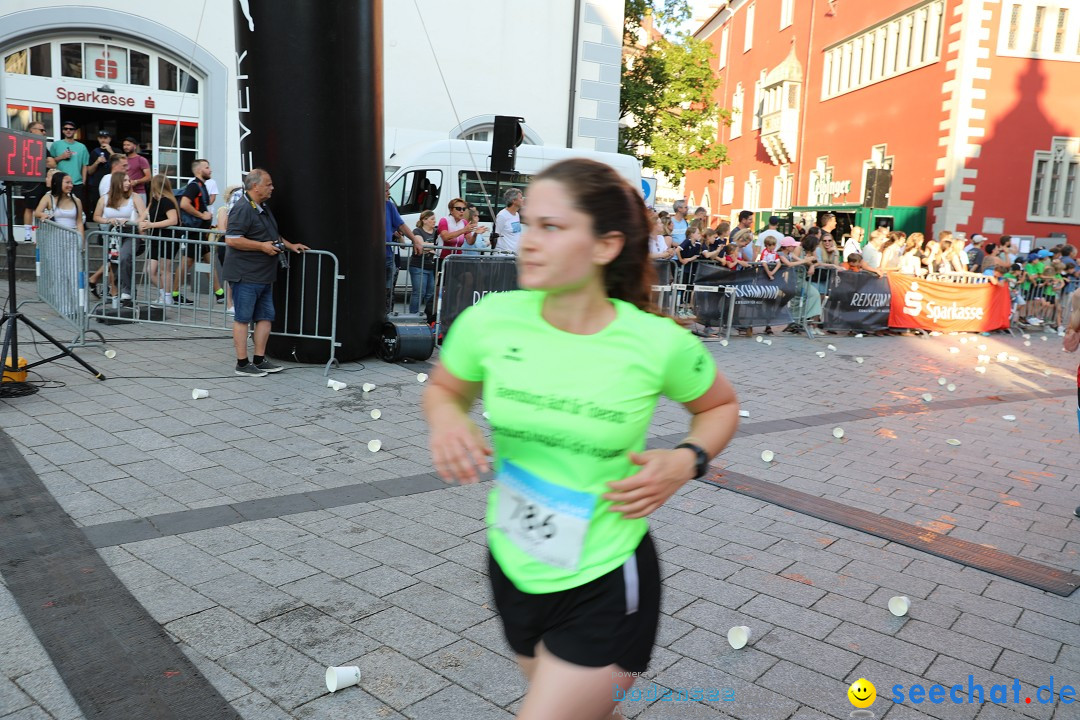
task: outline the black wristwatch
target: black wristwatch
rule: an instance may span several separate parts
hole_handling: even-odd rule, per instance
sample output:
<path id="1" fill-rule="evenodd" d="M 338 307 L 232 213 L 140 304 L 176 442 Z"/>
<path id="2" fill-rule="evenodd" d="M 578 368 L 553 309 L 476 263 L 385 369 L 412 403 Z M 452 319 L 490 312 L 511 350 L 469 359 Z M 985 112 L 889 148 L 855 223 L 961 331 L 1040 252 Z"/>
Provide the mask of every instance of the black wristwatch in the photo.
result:
<path id="1" fill-rule="evenodd" d="M 674 449 L 687 448 L 693 451 L 697 457 L 696 462 L 694 479 L 702 478 L 707 473 L 709 466 L 710 458 L 704 449 L 699 446 L 692 443 L 680 443 Z"/>

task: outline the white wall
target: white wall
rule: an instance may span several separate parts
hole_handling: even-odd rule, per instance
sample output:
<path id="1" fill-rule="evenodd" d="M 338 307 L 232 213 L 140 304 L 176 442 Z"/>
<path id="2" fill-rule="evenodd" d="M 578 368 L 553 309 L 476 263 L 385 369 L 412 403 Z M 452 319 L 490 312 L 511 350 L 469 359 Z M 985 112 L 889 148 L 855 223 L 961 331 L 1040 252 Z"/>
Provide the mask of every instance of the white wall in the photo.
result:
<path id="1" fill-rule="evenodd" d="M 414 141 L 449 137 L 449 130 L 477 115 L 521 115 L 546 145 L 566 146 L 571 97 L 571 65 L 575 0 L 414 0 L 384 0 L 384 104 L 387 154 Z M 228 68 L 228 93 L 212 102 L 225 102 L 228 120 L 226 128 L 208 128 L 208 132 L 225 132 L 226 178 L 240 177 L 233 14 L 236 0 L 197 0 L 182 6 L 170 0 L 111 0 L 106 4 L 84 0 L 1 0 L 0 26 L 6 15 L 39 8 L 102 8 L 143 17 L 191 39 Z M 610 64 L 621 38 L 623 0 L 581 0 L 581 9 L 573 147 L 604 149 L 616 127 L 618 118 L 612 114 L 618 103 L 618 73 Z M 432 41 L 428 46 L 417 11 L 418 5 Z M 438 58 L 449 92 L 443 87 L 432 51 Z"/>

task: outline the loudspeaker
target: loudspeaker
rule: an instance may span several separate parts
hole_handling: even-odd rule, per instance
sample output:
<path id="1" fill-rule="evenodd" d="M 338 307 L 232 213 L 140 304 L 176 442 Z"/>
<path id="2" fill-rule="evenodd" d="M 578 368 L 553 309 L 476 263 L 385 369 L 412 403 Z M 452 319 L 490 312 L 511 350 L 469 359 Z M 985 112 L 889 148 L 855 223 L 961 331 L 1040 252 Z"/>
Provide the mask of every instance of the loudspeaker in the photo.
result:
<path id="1" fill-rule="evenodd" d="M 524 118 L 509 116 L 495 116 L 494 128 L 493 132 L 490 171 L 495 172 L 513 172 L 515 168 L 517 147 L 523 142 L 524 136 L 521 124 Z"/>
<path id="2" fill-rule="evenodd" d="M 389 362 L 396 362 L 404 359 L 424 361 L 430 358 L 434 350 L 435 338 L 431 327 L 421 320 L 388 318 L 383 327 L 382 341 L 379 347 L 380 355 L 383 360 Z"/>
<path id="3" fill-rule="evenodd" d="M 888 208 L 889 203 L 892 179 L 892 169 L 887 169 L 867 169 L 865 193 L 862 206 L 869 208 L 880 209 Z"/>

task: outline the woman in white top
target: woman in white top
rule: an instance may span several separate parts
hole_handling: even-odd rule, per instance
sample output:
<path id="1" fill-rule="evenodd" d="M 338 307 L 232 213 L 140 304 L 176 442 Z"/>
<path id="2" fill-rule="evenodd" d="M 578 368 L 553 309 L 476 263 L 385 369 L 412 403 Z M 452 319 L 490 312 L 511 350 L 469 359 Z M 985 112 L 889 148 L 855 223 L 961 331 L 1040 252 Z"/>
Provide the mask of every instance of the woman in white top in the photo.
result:
<path id="1" fill-rule="evenodd" d="M 78 198 L 71 193 L 74 186 L 71 178 L 67 173 L 55 172 L 50 182 L 50 190 L 41 199 L 34 213 L 34 217 L 42 220 L 47 219 L 65 227 L 77 230 L 81 238 L 84 231 L 84 224 L 82 207 Z"/>
<path id="2" fill-rule="evenodd" d="M 114 227 L 116 231 L 127 235 L 119 237 L 119 248 L 115 251 L 110 247 L 110 262 L 119 261 L 120 303 L 127 306 L 133 305 L 135 238 L 131 235 L 137 232 L 138 218 L 145 212 L 145 205 L 140 195 L 132 192 L 131 180 L 125 172 L 119 171 L 112 174 L 109 194 L 98 199 L 94 217 L 95 222 Z M 113 252 L 117 253 L 118 258 L 113 256 Z"/>
<path id="3" fill-rule="evenodd" d="M 923 266 L 923 260 L 921 252 L 923 237 L 922 233 L 913 233 L 907 239 L 903 252 L 900 258 L 898 271 L 903 274 L 920 276 L 926 274 L 926 270 Z"/>

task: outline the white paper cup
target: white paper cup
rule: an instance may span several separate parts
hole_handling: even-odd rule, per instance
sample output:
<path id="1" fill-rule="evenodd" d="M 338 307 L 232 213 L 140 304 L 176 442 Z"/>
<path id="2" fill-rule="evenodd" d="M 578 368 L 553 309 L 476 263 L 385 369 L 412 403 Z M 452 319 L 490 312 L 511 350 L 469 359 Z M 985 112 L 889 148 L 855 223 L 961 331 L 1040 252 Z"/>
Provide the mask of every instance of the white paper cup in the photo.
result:
<path id="1" fill-rule="evenodd" d="M 362 387 L 363 392 L 367 393 L 375 389 L 376 386 L 372 383 L 364 383 Z"/>
<path id="2" fill-rule="evenodd" d="M 112 359 L 116 357 L 116 351 L 110 348 L 104 351 L 105 358 Z"/>
<path id="3" fill-rule="evenodd" d="M 844 436 L 844 430 L 840 427 L 835 427 L 832 432 L 834 438 L 838 439 L 842 439 Z"/>
<path id="4" fill-rule="evenodd" d="M 772 340 L 770 339 L 765 339 L 762 343 L 768 346 L 771 346 L 772 342 Z"/>
<path id="5" fill-rule="evenodd" d="M 191 395 L 193 400 L 202 399 L 209 397 L 209 391 L 204 389 L 197 389 L 193 389 Z"/>
<path id="6" fill-rule="evenodd" d="M 761 458 L 765 463 L 770 463 L 774 460 L 774 455 L 773 451 L 769 450 L 764 450 L 761 454 Z"/>
<path id="7" fill-rule="evenodd" d="M 944 377 L 939 377 L 938 380 L 938 384 L 943 386 L 947 384 L 947 379 Z"/>
<path id="8" fill-rule="evenodd" d="M 747 626 L 736 626 L 728 630 L 727 639 L 730 646 L 734 649 L 741 649 L 748 643 L 752 630 Z"/>
<path id="9" fill-rule="evenodd" d="M 827 354 L 823 351 L 817 351 L 815 354 L 820 358 L 824 358 Z"/>
<path id="10" fill-rule="evenodd" d="M 906 596 L 893 596 L 888 602 L 888 608 L 893 615 L 899 617 L 906 615 L 910 607 L 910 599 Z"/>
<path id="11" fill-rule="evenodd" d="M 863 364 L 864 360 L 864 358 L 860 357 L 856 357 L 855 360 L 855 362 L 859 364 Z"/>
<path id="12" fill-rule="evenodd" d="M 372 439 L 367 445 L 369 451 L 373 453 L 377 452 L 381 449 L 382 445 L 381 441 L 377 439 Z"/>
<path id="13" fill-rule="evenodd" d="M 333 693 L 341 689 L 359 684 L 361 676 L 361 672 L 358 666 L 343 666 L 341 667 L 328 667 L 325 676 L 326 685 L 329 692 Z"/>
<path id="14" fill-rule="evenodd" d="M 764 337 L 760 335 L 759 335 L 755 337 L 756 342 L 758 342 L 760 343 L 764 341 Z"/>
<path id="15" fill-rule="evenodd" d="M 723 347 L 727 347 L 729 343 L 730 342 L 726 339 L 722 339 L 719 344 Z"/>
<path id="16" fill-rule="evenodd" d="M 1007 421 L 1012 422 L 1016 420 L 1016 416 L 1014 415 L 1005 415 L 1001 418 Z"/>
<path id="17" fill-rule="evenodd" d="M 956 385 L 950 383 L 947 387 L 946 389 L 950 392 L 954 392 L 956 389 Z"/>
<path id="18" fill-rule="evenodd" d="M 831 351 L 835 352 L 837 350 L 836 346 L 832 345 L 833 344 L 828 344 L 827 347 L 828 350 Z"/>
<path id="19" fill-rule="evenodd" d="M 750 417 L 750 415 L 749 411 L 744 410 L 740 410 L 739 413 L 739 417 L 746 417 L 746 418 Z"/>
<path id="20" fill-rule="evenodd" d="M 417 381 L 420 383 L 424 383 L 428 379 L 428 375 L 425 373 L 418 373 L 417 376 Z"/>
<path id="21" fill-rule="evenodd" d="M 377 409 L 373 409 L 370 414 L 371 418 L 377 420 L 382 417 L 381 416 L 381 411 Z"/>
<path id="22" fill-rule="evenodd" d="M 328 380 L 327 387 L 332 389 L 336 391 L 339 391 L 347 387 L 347 383 L 332 380 Z"/>

